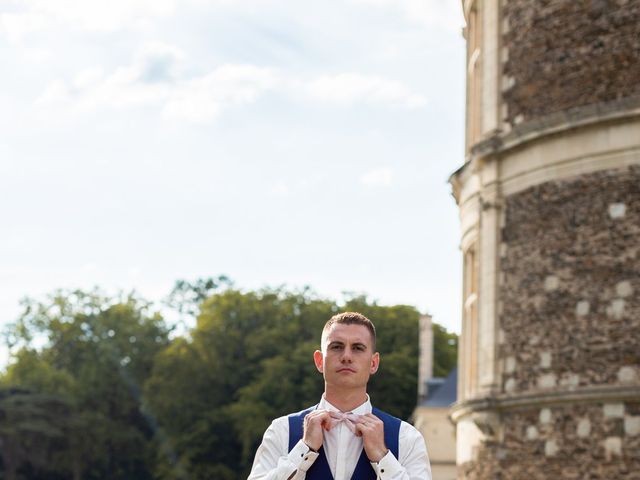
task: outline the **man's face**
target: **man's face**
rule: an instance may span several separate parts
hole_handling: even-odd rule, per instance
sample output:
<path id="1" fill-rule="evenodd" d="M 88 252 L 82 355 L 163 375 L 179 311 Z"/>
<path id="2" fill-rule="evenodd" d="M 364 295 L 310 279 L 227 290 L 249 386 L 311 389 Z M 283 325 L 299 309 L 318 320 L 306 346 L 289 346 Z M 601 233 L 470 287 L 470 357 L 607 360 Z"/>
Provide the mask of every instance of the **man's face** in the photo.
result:
<path id="1" fill-rule="evenodd" d="M 366 388 L 369 376 L 377 371 L 379 363 L 379 354 L 373 351 L 371 334 L 365 326 L 357 324 L 340 324 L 336 323 L 331 326 L 322 342 L 323 351 L 317 351 L 313 354 L 317 369 L 323 374 L 327 386 L 350 389 L 355 388 Z"/>

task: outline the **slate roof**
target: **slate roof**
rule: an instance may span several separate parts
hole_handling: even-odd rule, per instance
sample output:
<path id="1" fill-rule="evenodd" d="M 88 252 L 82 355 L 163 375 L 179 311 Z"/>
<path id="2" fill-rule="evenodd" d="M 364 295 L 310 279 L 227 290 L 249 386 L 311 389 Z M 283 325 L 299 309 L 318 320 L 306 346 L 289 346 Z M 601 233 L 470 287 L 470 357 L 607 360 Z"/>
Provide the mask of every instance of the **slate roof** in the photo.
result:
<path id="1" fill-rule="evenodd" d="M 454 368 L 446 378 L 439 378 L 435 377 L 427 380 L 427 395 L 426 399 L 422 401 L 421 406 L 430 407 L 448 407 L 456 401 L 457 397 L 457 368 Z"/>

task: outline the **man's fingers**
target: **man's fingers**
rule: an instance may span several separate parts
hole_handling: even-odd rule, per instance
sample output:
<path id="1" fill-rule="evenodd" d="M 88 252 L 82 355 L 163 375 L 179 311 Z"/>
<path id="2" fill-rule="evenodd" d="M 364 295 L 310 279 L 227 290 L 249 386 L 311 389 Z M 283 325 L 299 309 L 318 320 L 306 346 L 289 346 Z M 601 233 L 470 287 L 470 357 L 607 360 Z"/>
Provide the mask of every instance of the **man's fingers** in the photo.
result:
<path id="1" fill-rule="evenodd" d="M 356 428 L 360 431 L 363 438 L 364 448 L 368 458 L 374 462 L 378 462 L 386 455 L 387 449 L 384 442 L 384 423 L 379 418 L 372 414 L 366 414 L 359 418 Z"/>
<path id="2" fill-rule="evenodd" d="M 326 410 L 317 410 L 309 413 L 305 418 L 307 425 L 311 428 L 318 426 L 328 431 L 332 428 L 333 422 L 329 414 Z"/>
<path id="3" fill-rule="evenodd" d="M 364 415 L 360 418 L 363 418 L 369 421 L 378 422 L 382 423 L 382 419 L 381 421 L 378 417 L 371 413 L 368 413 Z"/>
<path id="4" fill-rule="evenodd" d="M 375 428 L 375 424 L 369 421 L 368 423 L 366 419 L 359 419 L 355 426 L 356 432 L 364 433 Z"/>
<path id="5" fill-rule="evenodd" d="M 379 419 L 379 418 L 372 414 L 367 414 L 359 417 L 355 422 L 359 425 L 369 425 L 373 426 L 383 424 L 382 420 Z"/>
<path id="6" fill-rule="evenodd" d="M 305 416 L 304 423 L 303 441 L 311 448 L 317 451 L 322 446 L 323 438 L 323 430 L 329 430 L 331 427 L 331 423 L 326 424 L 328 419 L 330 423 L 330 418 L 328 414 L 325 410 L 316 410 Z"/>
<path id="7" fill-rule="evenodd" d="M 355 422 L 355 428 L 357 436 L 363 436 L 367 437 L 371 435 L 378 436 L 383 434 L 384 428 L 384 424 L 379 418 L 372 414 L 367 414 L 359 417 Z"/>
<path id="8" fill-rule="evenodd" d="M 327 431 L 331 430 L 331 429 L 333 425 L 333 419 L 327 414 L 327 415 L 322 417 L 321 422 L 322 427 Z"/>

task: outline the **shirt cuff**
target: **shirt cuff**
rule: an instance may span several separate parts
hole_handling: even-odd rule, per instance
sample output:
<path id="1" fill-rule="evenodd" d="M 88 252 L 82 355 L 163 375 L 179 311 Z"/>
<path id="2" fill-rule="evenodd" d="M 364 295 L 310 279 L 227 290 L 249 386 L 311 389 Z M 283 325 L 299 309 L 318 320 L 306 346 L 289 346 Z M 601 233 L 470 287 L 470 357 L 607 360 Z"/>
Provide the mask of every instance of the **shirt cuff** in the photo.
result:
<path id="1" fill-rule="evenodd" d="M 295 468 L 301 471 L 306 472 L 311 466 L 319 455 L 319 454 L 313 451 L 300 439 L 298 442 L 288 454 L 288 459 L 291 464 L 295 466 Z"/>
<path id="2" fill-rule="evenodd" d="M 391 478 L 399 472 L 402 471 L 402 466 L 390 450 L 389 450 L 385 456 L 377 463 L 371 462 L 372 467 L 376 473 L 377 477 L 382 480 Z"/>

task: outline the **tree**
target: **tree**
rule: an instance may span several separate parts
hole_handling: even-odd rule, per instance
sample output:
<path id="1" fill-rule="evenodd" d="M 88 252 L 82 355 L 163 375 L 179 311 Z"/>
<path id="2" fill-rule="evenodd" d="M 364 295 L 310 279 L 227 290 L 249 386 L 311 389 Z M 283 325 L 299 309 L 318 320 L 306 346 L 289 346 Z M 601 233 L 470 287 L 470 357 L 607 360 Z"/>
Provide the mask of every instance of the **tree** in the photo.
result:
<path id="1" fill-rule="evenodd" d="M 5 480 L 16 480 L 19 468 L 30 467 L 34 469 L 44 469 L 56 454 L 55 441 L 63 439 L 65 434 L 69 429 L 69 403 L 63 398 L 55 395 L 37 394 L 24 389 L 12 388 L 1 388 L 0 393 L 0 454 L 5 473 Z"/>
<path id="2" fill-rule="evenodd" d="M 154 357 L 168 342 L 168 332 L 160 316 L 148 312 L 148 304 L 132 295 L 109 299 L 97 292 L 59 291 L 43 302 L 25 301 L 25 311 L 6 334 L 15 355 L 2 382 L 27 388 L 35 393 L 61 395 L 71 407 L 61 416 L 70 421 L 65 437 L 67 449 L 56 456 L 56 461 L 49 464 L 52 471 L 65 470 L 75 478 L 98 479 L 152 478 L 149 448 L 154 431 L 141 409 L 141 387 L 151 371 Z"/>
<path id="3" fill-rule="evenodd" d="M 233 283 L 226 275 L 221 275 L 216 278 L 212 277 L 200 278 L 193 281 L 189 281 L 182 279 L 176 281 L 172 290 L 165 300 L 166 304 L 180 313 L 185 315 L 196 316 L 200 305 L 217 290 L 223 288 L 231 288 Z"/>
<path id="4" fill-rule="evenodd" d="M 434 347 L 433 360 L 433 375 L 436 377 L 446 377 L 457 364 L 457 358 L 458 336 L 454 333 L 449 332 L 441 325 L 434 323 L 432 327 L 434 339 L 433 343 Z"/>

